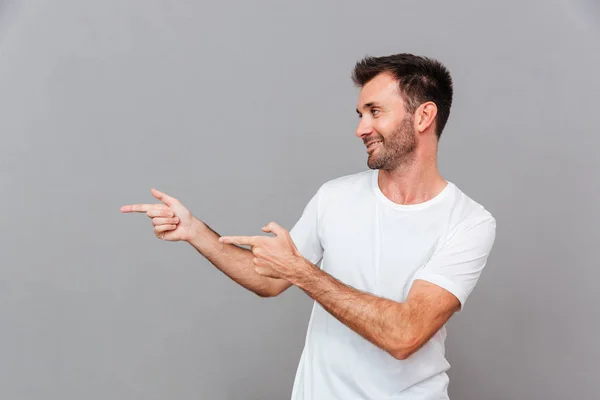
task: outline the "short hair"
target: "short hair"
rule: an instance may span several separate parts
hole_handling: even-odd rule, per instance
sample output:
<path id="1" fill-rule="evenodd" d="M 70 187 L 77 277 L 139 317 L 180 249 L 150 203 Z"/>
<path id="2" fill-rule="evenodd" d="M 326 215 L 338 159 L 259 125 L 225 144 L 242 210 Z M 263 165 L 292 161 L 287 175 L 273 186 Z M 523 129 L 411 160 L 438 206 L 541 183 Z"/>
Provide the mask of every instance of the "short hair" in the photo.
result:
<path id="1" fill-rule="evenodd" d="M 357 62 L 352 73 L 352 79 L 355 85 L 362 88 L 367 83 L 381 73 L 391 73 L 398 82 L 399 86 L 399 92 L 406 104 L 405 109 L 411 114 L 415 112 L 418 106 L 428 101 L 434 102 L 438 109 L 436 120 L 436 134 L 439 139 L 449 117 L 453 93 L 452 79 L 447 68 L 435 59 L 406 53 L 401 53 L 387 56 L 377 57 L 368 56 Z"/>

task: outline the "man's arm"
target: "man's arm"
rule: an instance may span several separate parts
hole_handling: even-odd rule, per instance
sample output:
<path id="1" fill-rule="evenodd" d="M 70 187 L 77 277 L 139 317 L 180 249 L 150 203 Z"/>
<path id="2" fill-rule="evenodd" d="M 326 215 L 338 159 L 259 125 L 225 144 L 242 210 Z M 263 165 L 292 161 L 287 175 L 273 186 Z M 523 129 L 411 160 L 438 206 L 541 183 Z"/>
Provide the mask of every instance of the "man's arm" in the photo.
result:
<path id="1" fill-rule="evenodd" d="M 277 296 L 292 285 L 287 280 L 261 276 L 254 271 L 253 256 L 252 251 L 230 244 L 222 243 L 218 241 L 220 235 L 213 230 L 206 224 L 195 218 L 192 224 L 192 232 L 187 240 L 193 247 L 216 267 L 226 275 L 237 283 L 261 297 L 270 297 Z"/>
<path id="2" fill-rule="evenodd" d="M 224 236 L 218 242 L 251 246 L 255 271 L 262 276 L 284 279 L 297 286 L 319 303 L 332 315 L 359 334 L 398 359 L 407 358 L 429 340 L 455 312 L 461 308 L 475 285 L 486 263 L 495 238 L 496 224 L 494 218 L 487 212 L 481 215 L 476 215 L 454 234 L 417 274 L 405 302 L 401 303 L 362 292 L 346 285 L 320 269 L 302 256 L 287 230 L 273 222 L 262 228 L 263 232 L 274 233 L 275 237 L 259 236 Z"/>
<path id="3" fill-rule="evenodd" d="M 293 284 L 299 287 L 337 319 L 366 339 L 398 359 L 406 359 L 428 341 L 448 320 L 460 307 L 460 301 L 447 290 L 423 280 L 415 280 L 405 302 L 401 303 L 369 294 L 350 287 L 344 284 L 306 260 L 302 260 L 291 280 Z"/>
<path id="4" fill-rule="evenodd" d="M 363 292 L 346 285 L 325 272 L 302 256 L 295 245 L 288 231 L 273 221 L 261 229 L 265 232 L 273 233 L 276 237 L 256 236 L 226 236 L 219 238 L 219 242 L 237 245 L 248 245 L 252 247 L 253 263 L 258 274 L 280 279 L 284 279 L 303 290 L 326 310 L 344 324 L 397 359 L 405 359 L 417 350 L 431 338 L 461 305 L 459 299 L 449 291 L 424 279 L 414 281 L 405 302 L 401 303 Z"/>
<path id="5" fill-rule="evenodd" d="M 304 259 L 294 263 L 300 266 L 295 273 L 294 268 L 282 269 L 291 282 L 297 285 L 318 302 L 329 312 L 350 328 L 397 358 L 403 359 L 411 355 L 430 339 L 456 311 L 460 310 L 474 287 L 486 263 L 495 239 L 496 221 L 488 211 L 475 213 L 461 225 L 452 236 L 416 275 L 406 300 L 402 303 L 376 297 L 347 286 L 322 271 Z"/>
<path id="6" fill-rule="evenodd" d="M 252 261 L 253 257 L 251 251 L 235 246 L 219 242 L 219 235 L 206 224 L 192 215 L 191 211 L 186 208 L 179 200 L 153 188 L 151 192 L 154 197 L 161 201 L 161 204 L 131 204 L 122 206 L 120 210 L 124 213 L 146 213 L 152 220 L 154 227 L 155 235 L 162 240 L 173 241 L 185 241 L 189 243 L 215 266 L 233 280 L 247 289 L 262 297 L 270 297 L 278 295 L 292 285 L 288 281 L 274 277 L 261 276 L 256 272 Z"/>

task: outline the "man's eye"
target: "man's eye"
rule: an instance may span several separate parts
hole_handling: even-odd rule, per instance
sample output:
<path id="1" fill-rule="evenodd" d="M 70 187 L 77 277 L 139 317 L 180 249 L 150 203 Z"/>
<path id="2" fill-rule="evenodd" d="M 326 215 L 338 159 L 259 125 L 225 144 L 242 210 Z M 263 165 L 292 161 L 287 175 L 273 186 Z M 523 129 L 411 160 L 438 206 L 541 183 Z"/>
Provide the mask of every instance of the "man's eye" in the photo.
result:
<path id="1" fill-rule="evenodd" d="M 374 115 L 375 115 L 380 111 L 375 109 L 370 112 Z"/>

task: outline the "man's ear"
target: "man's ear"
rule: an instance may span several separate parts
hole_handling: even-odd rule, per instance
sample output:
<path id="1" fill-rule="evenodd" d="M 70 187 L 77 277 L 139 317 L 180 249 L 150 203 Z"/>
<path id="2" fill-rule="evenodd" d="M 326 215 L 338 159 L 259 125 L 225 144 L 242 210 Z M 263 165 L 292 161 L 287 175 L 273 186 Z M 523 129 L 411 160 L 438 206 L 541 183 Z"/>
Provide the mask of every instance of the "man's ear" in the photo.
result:
<path id="1" fill-rule="evenodd" d="M 415 113 L 415 127 L 418 133 L 422 133 L 431 127 L 435 127 L 435 122 L 437 114 L 437 107 L 435 103 L 430 101 L 422 104 L 418 107 Z"/>

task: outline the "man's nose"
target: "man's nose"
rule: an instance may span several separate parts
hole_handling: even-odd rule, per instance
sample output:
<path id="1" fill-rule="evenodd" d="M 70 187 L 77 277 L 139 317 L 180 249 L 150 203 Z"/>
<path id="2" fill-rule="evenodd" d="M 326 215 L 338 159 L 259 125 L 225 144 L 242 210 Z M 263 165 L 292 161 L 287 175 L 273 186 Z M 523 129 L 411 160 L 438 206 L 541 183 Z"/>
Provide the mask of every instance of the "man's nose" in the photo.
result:
<path id="1" fill-rule="evenodd" d="M 371 133 L 372 133 L 372 126 L 368 118 L 363 117 L 360 121 L 356 130 L 356 136 L 360 138 Z"/>

